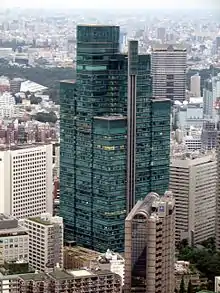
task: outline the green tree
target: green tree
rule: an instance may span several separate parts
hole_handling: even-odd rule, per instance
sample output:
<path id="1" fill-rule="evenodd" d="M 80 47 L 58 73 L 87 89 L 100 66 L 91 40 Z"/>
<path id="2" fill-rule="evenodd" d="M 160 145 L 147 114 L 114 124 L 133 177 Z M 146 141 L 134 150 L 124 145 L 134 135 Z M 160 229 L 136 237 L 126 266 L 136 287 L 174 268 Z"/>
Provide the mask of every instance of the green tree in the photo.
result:
<path id="1" fill-rule="evenodd" d="M 185 293 L 186 291 L 185 290 L 184 277 L 182 277 L 180 285 L 180 288 L 179 293 Z"/>
<path id="2" fill-rule="evenodd" d="M 189 280 L 188 286 L 187 293 L 193 293 L 193 291 L 194 293 L 193 288 L 191 280 Z"/>
<path id="3" fill-rule="evenodd" d="M 52 123 L 56 123 L 57 119 L 57 117 L 55 113 L 53 112 L 46 113 L 40 112 L 38 112 L 33 118 L 38 121 L 41 122 L 45 122 L 43 123 L 47 122 Z"/>

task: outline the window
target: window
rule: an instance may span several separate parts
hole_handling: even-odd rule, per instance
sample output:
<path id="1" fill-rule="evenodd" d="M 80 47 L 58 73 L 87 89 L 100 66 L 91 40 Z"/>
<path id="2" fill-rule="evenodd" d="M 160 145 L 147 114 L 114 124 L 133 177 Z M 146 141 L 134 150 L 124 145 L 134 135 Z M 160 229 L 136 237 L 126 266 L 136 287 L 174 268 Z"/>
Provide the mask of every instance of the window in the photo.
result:
<path id="1" fill-rule="evenodd" d="M 167 82 L 167 87 L 174 87 L 174 82 Z"/>
<path id="2" fill-rule="evenodd" d="M 170 74 L 167 75 L 167 80 L 173 80 L 174 79 L 174 75 Z"/>
<path id="3" fill-rule="evenodd" d="M 174 92 L 173 88 L 167 88 L 166 91 L 169 95 L 170 94 Z"/>

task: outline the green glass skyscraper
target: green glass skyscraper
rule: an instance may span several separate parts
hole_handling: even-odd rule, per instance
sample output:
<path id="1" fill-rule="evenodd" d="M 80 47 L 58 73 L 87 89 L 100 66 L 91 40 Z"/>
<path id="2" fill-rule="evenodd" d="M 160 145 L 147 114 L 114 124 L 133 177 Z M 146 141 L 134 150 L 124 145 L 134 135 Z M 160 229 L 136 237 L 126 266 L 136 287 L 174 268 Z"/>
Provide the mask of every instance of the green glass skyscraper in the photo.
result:
<path id="1" fill-rule="evenodd" d="M 119 26 L 77 26 L 77 74 L 76 83 L 65 81 L 61 83 L 61 124 L 60 199 L 60 214 L 64 218 L 65 228 L 65 239 L 70 241 L 74 240 L 81 245 L 101 251 L 105 251 L 109 248 L 118 251 L 123 251 L 124 243 L 124 221 L 126 214 L 140 198 L 144 198 L 150 191 L 163 192 L 168 188 L 169 174 L 169 151 L 170 129 L 169 125 L 170 105 L 168 100 L 152 100 L 152 91 L 150 71 L 150 55 L 138 55 L 137 41 L 130 42 L 128 55 L 119 54 Z"/>

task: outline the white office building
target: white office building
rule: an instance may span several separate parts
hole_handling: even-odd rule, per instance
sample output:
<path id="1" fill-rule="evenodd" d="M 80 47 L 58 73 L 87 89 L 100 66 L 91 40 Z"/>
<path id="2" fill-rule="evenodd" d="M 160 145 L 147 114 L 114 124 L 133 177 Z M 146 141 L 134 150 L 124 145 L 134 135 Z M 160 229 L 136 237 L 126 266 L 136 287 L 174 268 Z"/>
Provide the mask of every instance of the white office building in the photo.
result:
<path id="1" fill-rule="evenodd" d="M 163 44 L 161 45 L 157 44 L 152 50 L 152 66 L 153 88 L 153 97 L 169 98 L 174 101 L 177 100 L 183 102 L 186 98 L 186 67 L 187 53 L 186 48 L 178 44 L 174 45 Z"/>
<path id="2" fill-rule="evenodd" d="M 216 157 L 214 152 L 204 154 L 197 152 L 198 153 L 184 154 L 186 153 L 173 155 L 170 168 L 170 182 L 169 189 L 174 193 L 176 204 L 176 233 L 175 237 L 177 242 L 185 238 L 189 240 L 189 244 L 194 244 L 199 243 L 211 237 L 215 237 L 215 224 L 216 202 L 217 163 Z"/>
<path id="3" fill-rule="evenodd" d="M 18 219 L 22 219 L 39 215 L 46 212 L 52 213 L 53 202 L 52 193 L 53 189 L 52 166 L 52 144 L 46 145 L 28 145 L 5 147 L 0 147 L 0 213 L 8 214 L 12 215 Z"/>
<path id="4" fill-rule="evenodd" d="M 3 215 L 5 214 L 0 214 L 0 243 L 2 255 L 2 260 L 7 262 L 8 261 L 28 261 L 28 244 L 29 246 L 28 237 L 28 230 L 24 227 L 19 224 L 17 219 L 13 218 L 14 217 Z"/>
<path id="5" fill-rule="evenodd" d="M 201 84 L 201 76 L 200 78 L 199 74 L 194 74 L 196 75 L 191 76 L 190 85 L 190 91 L 192 96 L 195 97 L 199 97 L 201 96 L 201 92 L 200 88 Z"/>
<path id="6" fill-rule="evenodd" d="M 60 217 L 52 217 L 50 214 L 46 213 L 36 217 L 30 218 L 24 220 L 24 226 L 28 229 L 29 233 L 29 263 L 31 267 L 42 272 L 46 272 L 51 269 L 55 268 L 58 263 L 61 268 L 63 267 L 63 219 Z"/>

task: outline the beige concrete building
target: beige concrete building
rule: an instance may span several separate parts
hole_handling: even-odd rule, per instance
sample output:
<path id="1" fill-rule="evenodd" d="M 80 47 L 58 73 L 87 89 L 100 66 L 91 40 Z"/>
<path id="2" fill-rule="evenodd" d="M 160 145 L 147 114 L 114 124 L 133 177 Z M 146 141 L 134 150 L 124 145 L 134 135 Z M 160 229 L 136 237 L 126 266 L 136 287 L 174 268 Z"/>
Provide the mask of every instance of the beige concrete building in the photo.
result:
<path id="1" fill-rule="evenodd" d="M 176 261 L 175 264 L 175 287 L 179 292 L 182 279 L 183 279 L 185 286 L 186 290 L 187 289 L 190 281 L 194 289 L 203 287 L 203 288 L 207 286 L 208 280 L 207 278 L 201 276 L 200 272 L 193 266 L 190 266 L 190 263 L 186 261 Z"/>
<path id="2" fill-rule="evenodd" d="M 125 267 L 124 290 L 125 293 L 135 292 L 140 293 L 167 293 L 174 292 L 175 286 L 174 270 L 175 252 L 175 242 L 174 238 L 175 228 L 175 202 L 171 192 L 167 192 L 164 196 L 160 197 L 155 193 L 148 194 L 144 200 L 138 201 L 125 220 Z"/>
<path id="3" fill-rule="evenodd" d="M 53 217 L 49 214 L 45 213 L 38 217 L 31 218 L 23 220 L 25 225 L 28 230 L 29 236 L 29 263 L 32 268 L 41 272 L 47 272 L 47 271 L 55 268 L 58 263 L 61 268 L 63 267 L 63 219 L 60 217 Z"/>
<path id="4" fill-rule="evenodd" d="M 12 292 L 21 293 L 60 293 L 73 292 L 84 293 L 88 292 L 93 293 L 101 292 L 116 293 L 121 293 L 121 279 L 118 275 L 108 271 L 94 270 L 85 269 L 79 270 L 69 270 L 67 271 L 57 268 L 50 272 L 46 274 L 37 272 L 33 273 L 22 274 L 16 275 L 0 275 L 0 293 Z"/>
<path id="5" fill-rule="evenodd" d="M 216 200 L 215 196 L 216 192 L 216 184 L 217 168 L 215 152 L 204 154 L 200 153 L 182 154 L 176 154 L 171 158 L 170 175 L 170 183 L 169 188 L 175 197 L 176 211 L 176 233 L 175 237 L 177 243 L 183 239 L 188 239 L 190 245 L 198 243 L 215 236 L 215 222 Z"/>

